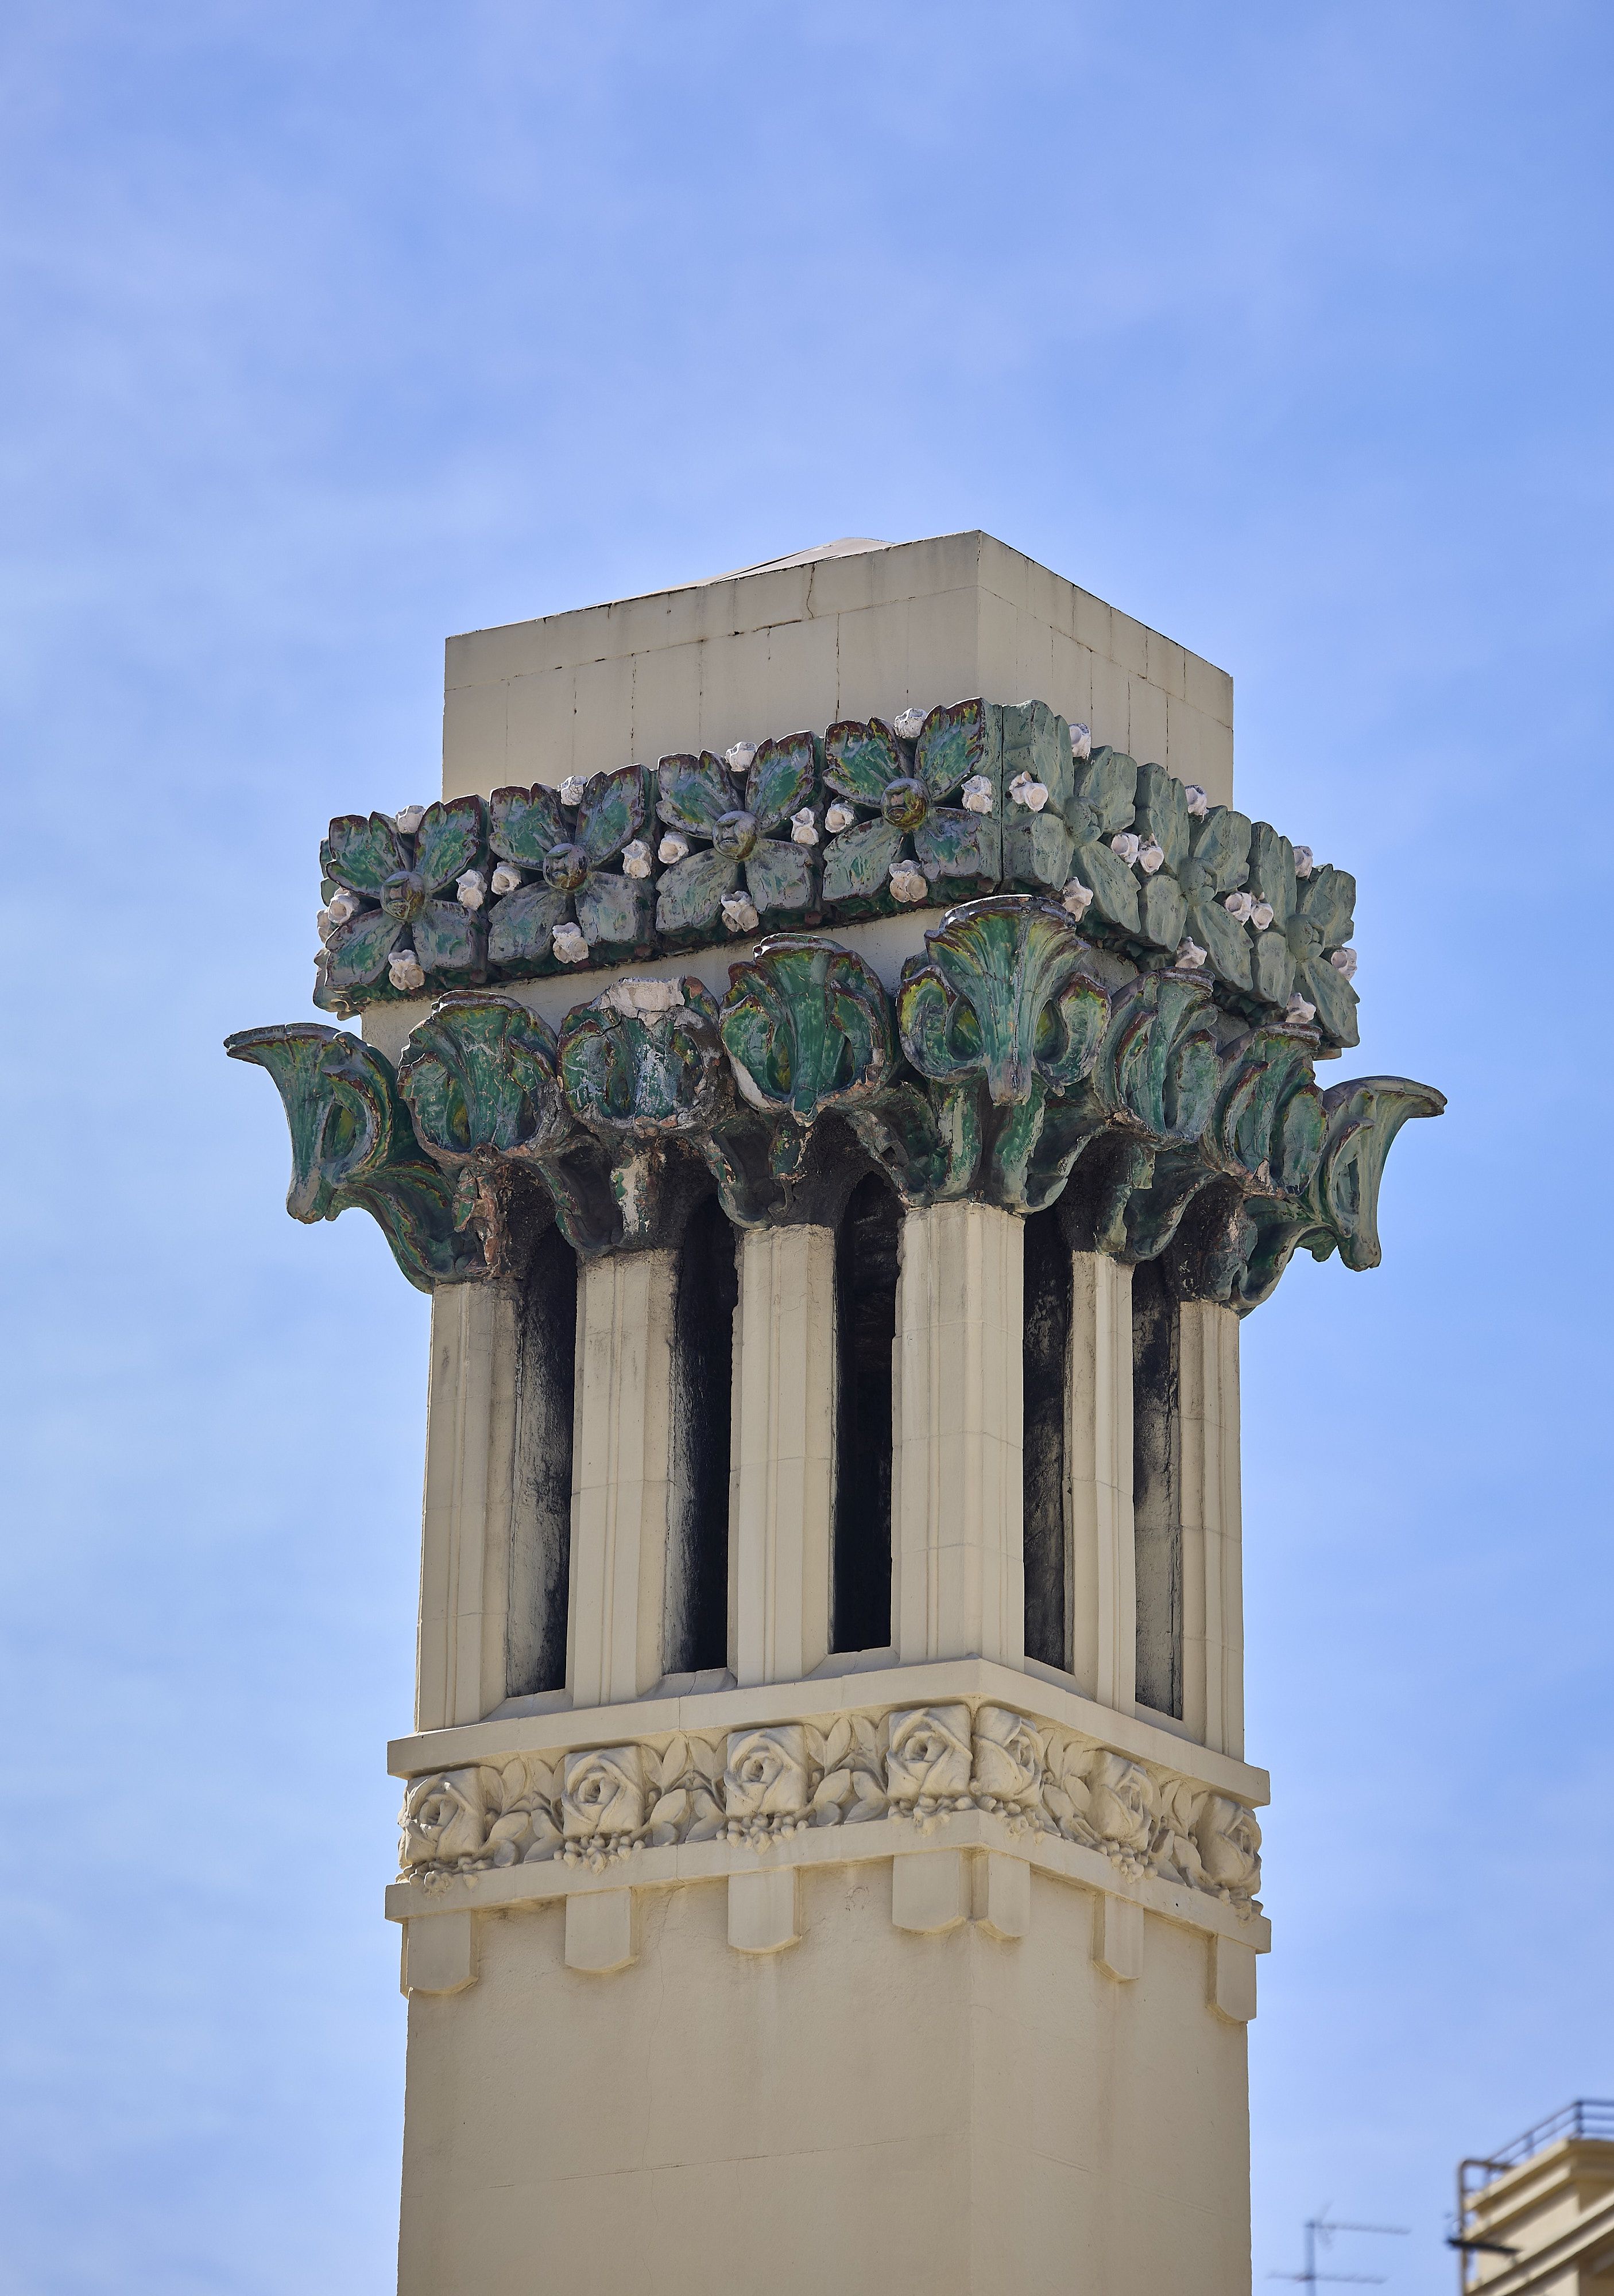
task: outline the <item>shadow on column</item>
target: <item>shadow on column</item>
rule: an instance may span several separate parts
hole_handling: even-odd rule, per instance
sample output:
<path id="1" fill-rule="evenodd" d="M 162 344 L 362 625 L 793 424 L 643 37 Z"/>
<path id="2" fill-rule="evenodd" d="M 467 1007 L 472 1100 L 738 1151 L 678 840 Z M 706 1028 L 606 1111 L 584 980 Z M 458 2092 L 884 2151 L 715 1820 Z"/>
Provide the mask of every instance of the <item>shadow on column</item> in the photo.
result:
<path id="1" fill-rule="evenodd" d="M 716 1198 L 707 1198 L 689 1218 L 679 1252 L 674 1316 L 674 1367 L 664 1668 L 668 1675 L 722 1668 L 728 1663 L 727 1628 L 734 1317 L 738 1293 L 735 1234 Z"/>
<path id="2" fill-rule="evenodd" d="M 838 1225 L 836 1258 L 836 1303 L 837 1356 L 832 1650 L 838 1652 L 885 1648 L 891 1641 L 891 1537 L 893 1357 L 902 1217 L 902 1207 L 884 1178 L 872 1173 L 854 1189 Z"/>
<path id="3" fill-rule="evenodd" d="M 1066 1607 L 1067 1547 L 1070 1534 L 1066 1425 L 1073 1281 L 1071 1255 L 1056 1207 L 1025 1221 L 1023 1396 L 1024 1488 L 1023 1506 L 1025 1624 L 1026 1655 L 1064 1671 L 1071 1668 Z"/>
<path id="4" fill-rule="evenodd" d="M 559 1690 L 565 1685 L 578 1277 L 575 1256 L 556 1226 L 548 1226 L 534 1244 L 521 1290 L 513 1517 L 511 1529 L 506 1643 L 506 1695 L 519 1696 Z"/>

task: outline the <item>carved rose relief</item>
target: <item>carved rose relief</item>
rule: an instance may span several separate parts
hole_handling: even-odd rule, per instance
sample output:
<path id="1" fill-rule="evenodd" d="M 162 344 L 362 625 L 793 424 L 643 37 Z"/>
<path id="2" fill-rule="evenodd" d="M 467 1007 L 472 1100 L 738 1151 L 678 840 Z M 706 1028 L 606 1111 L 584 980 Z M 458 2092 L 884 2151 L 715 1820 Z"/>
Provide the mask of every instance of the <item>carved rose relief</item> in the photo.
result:
<path id="1" fill-rule="evenodd" d="M 724 1803 L 729 1820 L 752 1821 L 795 1817 L 807 1812 L 811 1794 L 804 1726 L 788 1725 L 730 1734 L 728 1742 L 728 1761 L 723 1779 Z"/>
<path id="2" fill-rule="evenodd" d="M 1015 1832 L 1051 1833 L 1104 1854 L 1129 1875 L 1154 1874 L 1248 1910 L 1260 1882 L 1261 1832 L 1254 1813 L 1238 1801 L 1001 1706 L 959 1702 L 877 1716 L 842 1715 L 826 1731 L 811 1722 L 762 1725 L 716 1739 L 688 1736 L 560 1754 L 549 1764 L 534 1756 L 437 1774 L 410 1784 L 400 1816 L 402 1874 L 432 1887 L 485 1870 L 560 1857 L 596 1868 L 643 1849 L 724 1839 L 763 1849 L 802 1827 L 862 1824 L 894 1814 L 929 1830 L 972 1807 L 994 1814 Z"/>
<path id="3" fill-rule="evenodd" d="M 969 1708 L 962 1702 L 893 1714 L 886 1772 L 891 1802 L 927 1813 L 944 1801 L 968 1807 L 969 1801 L 972 1752 Z"/>
<path id="4" fill-rule="evenodd" d="M 405 1868 L 431 1864 L 451 1864 L 480 1855 L 485 1841 L 485 1814 L 478 1768 L 472 1768 L 441 1775 L 417 1783 L 408 1791 L 401 1817 L 400 1862 Z"/>
<path id="5" fill-rule="evenodd" d="M 1224 1796 L 1207 1795 L 1193 1832 L 1207 1885 L 1230 1897 L 1249 1896 L 1260 1887 L 1261 1831 L 1254 1812 Z"/>
<path id="6" fill-rule="evenodd" d="M 646 1824 L 646 1800 L 642 1750 L 637 1743 L 567 1755 L 564 1759 L 562 1810 L 563 1832 L 568 1842 L 579 1842 L 598 1835 L 620 1836 L 640 1833 Z"/>
<path id="7" fill-rule="evenodd" d="M 1027 1808 L 1038 1800 L 1043 1769 L 1043 1744 L 1039 1732 L 1017 1712 L 994 1706 L 982 1706 L 976 1717 L 976 1737 L 972 1790 L 976 1799 L 989 1808 L 998 1803 Z"/>

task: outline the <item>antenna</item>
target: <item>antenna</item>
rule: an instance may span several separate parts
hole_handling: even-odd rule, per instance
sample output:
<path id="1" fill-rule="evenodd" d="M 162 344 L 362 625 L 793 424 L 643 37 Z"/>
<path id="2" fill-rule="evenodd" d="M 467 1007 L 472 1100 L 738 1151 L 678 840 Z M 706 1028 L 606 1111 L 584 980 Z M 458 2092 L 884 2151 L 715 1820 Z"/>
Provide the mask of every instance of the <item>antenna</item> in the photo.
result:
<path id="1" fill-rule="evenodd" d="M 1269 2273 L 1268 2277 L 1313 2286 L 1321 2283 L 1349 2283 L 1356 2284 L 1384 2284 L 1384 2276 L 1318 2271 L 1315 2254 L 1320 2242 L 1326 2251 L 1335 2234 L 1342 2232 L 1383 2235 L 1410 2236 L 1410 2228 L 1330 2219 L 1328 2213 L 1329 2204 L 1325 2202 L 1316 2216 L 1305 2223 L 1305 2267 L 1298 2273 Z"/>

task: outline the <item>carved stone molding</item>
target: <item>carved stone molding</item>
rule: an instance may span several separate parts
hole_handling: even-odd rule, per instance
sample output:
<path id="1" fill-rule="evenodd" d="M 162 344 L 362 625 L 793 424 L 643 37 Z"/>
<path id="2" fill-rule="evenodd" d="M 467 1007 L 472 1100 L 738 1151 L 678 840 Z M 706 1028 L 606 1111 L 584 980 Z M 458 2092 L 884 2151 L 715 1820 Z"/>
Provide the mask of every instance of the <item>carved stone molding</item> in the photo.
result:
<path id="1" fill-rule="evenodd" d="M 1236 1019 L 1199 959 L 1137 972 L 1079 932 L 1065 908 L 1026 894 L 995 894 L 947 911 L 905 964 L 894 1000 L 861 955 L 816 936 L 773 936 L 735 966 L 721 1004 L 697 980 L 618 980 L 568 1013 L 557 1036 L 507 991 L 458 989 L 442 996 L 406 1042 L 397 1070 L 356 1038 L 316 1026 L 246 1032 L 227 1047 L 276 1074 L 293 1131 L 293 1215 L 313 1219 L 358 1203 L 381 1220 L 407 1275 L 423 1285 L 517 1273 L 522 1237 L 551 1216 L 582 1257 L 675 1242 L 692 1205 L 714 1188 L 739 1226 L 835 1218 L 847 1190 L 872 1162 L 910 1209 L 970 1198 L 1027 1214 L 1058 1201 L 1072 1246 L 1135 1262 L 1161 1258 L 1173 1292 L 1248 1310 L 1267 1297 L 1299 1246 L 1359 1269 L 1378 1264 L 1378 1191 L 1389 1144 L 1406 1119 L 1440 1113 L 1442 1095 L 1406 1078 L 1369 1078 L 1320 1091 L 1315 1028 Z M 1165 852 L 1175 838 L 1158 792 L 1150 800 Z"/>
<path id="2" fill-rule="evenodd" d="M 1217 1900 L 1244 1919 L 1259 1913 L 1260 1829 L 1253 1809 L 1230 1795 L 998 1702 L 962 1700 L 704 1734 L 680 1733 L 543 1756 L 530 1753 L 419 1777 L 409 1784 L 401 1814 L 400 1878 L 436 1889 L 494 1870 L 558 1860 L 600 1873 L 646 1849 L 721 1841 L 764 1853 L 797 1833 L 898 1818 L 926 1835 L 940 1834 L 959 1816 L 980 1812 L 1003 1822 L 1012 1841 L 1061 1840 L 1102 1856 L 1121 1877 L 1164 1881 Z"/>

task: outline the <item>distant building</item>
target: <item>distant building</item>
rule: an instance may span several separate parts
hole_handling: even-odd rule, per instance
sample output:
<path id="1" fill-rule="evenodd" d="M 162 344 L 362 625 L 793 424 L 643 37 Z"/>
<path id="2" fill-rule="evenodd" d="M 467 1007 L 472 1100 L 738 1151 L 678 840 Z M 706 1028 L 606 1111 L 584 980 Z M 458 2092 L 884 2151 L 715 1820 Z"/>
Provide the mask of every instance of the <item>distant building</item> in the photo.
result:
<path id="1" fill-rule="evenodd" d="M 1614 2273 L 1614 2100 L 1578 2100 L 1523 2134 L 1492 2158 L 1462 2162 L 1458 2178 L 1463 2289 L 1493 2296 L 1598 2296 Z"/>

